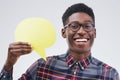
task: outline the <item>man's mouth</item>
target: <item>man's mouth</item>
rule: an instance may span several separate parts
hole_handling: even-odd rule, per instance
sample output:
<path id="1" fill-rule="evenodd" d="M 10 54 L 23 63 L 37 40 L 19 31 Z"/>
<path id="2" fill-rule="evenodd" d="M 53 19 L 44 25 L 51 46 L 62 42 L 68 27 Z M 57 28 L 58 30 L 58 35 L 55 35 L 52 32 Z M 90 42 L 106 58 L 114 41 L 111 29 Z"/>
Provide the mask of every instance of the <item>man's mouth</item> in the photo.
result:
<path id="1" fill-rule="evenodd" d="M 89 40 L 87 39 L 75 39 L 76 42 L 87 42 Z"/>

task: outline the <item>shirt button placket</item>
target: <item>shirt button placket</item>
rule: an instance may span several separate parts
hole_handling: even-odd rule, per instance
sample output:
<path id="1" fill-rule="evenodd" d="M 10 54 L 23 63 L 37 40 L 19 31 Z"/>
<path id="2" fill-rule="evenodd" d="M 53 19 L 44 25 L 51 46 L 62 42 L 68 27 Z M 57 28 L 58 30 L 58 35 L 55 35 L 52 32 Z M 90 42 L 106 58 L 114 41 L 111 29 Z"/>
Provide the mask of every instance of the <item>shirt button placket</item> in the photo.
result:
<path id="1" fill-rule="evenodd" d="M 73 74 L 76 75 L 77 73 L 77 68 L 75 68 L 75 70 Z M 77 62 L 75 67 L 78 67 L 78 62 Z"/>

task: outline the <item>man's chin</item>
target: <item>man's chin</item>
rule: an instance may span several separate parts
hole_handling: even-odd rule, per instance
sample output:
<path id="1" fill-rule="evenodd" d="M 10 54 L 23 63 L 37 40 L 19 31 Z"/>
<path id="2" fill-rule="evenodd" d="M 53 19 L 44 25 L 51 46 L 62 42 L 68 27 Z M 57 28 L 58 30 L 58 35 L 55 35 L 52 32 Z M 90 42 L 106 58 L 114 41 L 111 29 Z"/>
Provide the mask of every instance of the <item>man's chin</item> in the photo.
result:
<path id="1" fill-rule="evenodd" d="M 81 54 L 85 54 L 89 52 L 89 51 L 83 48 L 79 48 L 73 51 L 77 52 L 75 53 Z"/>

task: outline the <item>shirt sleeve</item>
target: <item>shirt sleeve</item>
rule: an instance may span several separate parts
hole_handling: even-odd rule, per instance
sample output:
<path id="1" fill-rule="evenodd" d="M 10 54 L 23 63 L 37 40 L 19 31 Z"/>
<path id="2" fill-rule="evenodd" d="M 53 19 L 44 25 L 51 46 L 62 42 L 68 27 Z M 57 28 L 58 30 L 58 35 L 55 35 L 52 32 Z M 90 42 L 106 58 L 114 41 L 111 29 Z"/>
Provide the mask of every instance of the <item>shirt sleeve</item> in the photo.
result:
<path id="1" fill-rule="evenodd" d="M 22 74 L 22 76 L 17 80 L 35 80 L 36 78 L 37 73 L 38 61 L 37 61 L 31 65 L 27 70 L 26 73 Z M 13 68 L 10 72 L 8 72 L 3 69 L 2 70 L 0 74 L 0 80 L 13 80 L 13 75 L 12 77 L 13 72 Z"/>
<path id="2" fill-rule="evenodd" d="M 0 74 L 0 80 L 13 80 L 12 73 L 13 73 L 13 69 L 9 72 L 8 72 L 3 69 L 2 70 Z"/>
<path id="3" fill-rule="evenodd" d="M 114 80 L 120 80 L 118 72 L 116 72 L 114 78 Z"/>

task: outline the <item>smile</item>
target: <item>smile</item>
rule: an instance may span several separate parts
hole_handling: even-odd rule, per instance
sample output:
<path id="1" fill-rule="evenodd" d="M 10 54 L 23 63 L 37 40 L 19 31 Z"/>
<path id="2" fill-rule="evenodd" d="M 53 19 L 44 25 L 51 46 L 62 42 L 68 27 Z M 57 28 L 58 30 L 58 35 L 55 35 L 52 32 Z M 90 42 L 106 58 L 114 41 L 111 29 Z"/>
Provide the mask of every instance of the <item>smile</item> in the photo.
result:
<path id="1" fill-rule="evenodd" d="M 87 42 L 89 40 L 87 39 L 75 39 L 75 41 L 80 42 Z"/>

